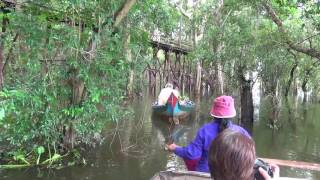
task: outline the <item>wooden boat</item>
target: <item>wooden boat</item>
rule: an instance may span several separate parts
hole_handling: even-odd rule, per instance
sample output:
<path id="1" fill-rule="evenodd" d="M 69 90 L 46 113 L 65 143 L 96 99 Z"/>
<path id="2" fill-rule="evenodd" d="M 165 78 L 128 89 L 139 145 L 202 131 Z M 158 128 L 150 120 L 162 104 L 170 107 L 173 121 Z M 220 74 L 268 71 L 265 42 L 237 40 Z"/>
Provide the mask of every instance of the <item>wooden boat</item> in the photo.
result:
<path id="1" fill-rule="evenodd" d="M 164 105 L 159 105 L 156 101 L 152 106 L 153 113 L 161 115 L 164 115 L 168 117 L 172 117 L 177 118 L 175 117 L 185 116 L 189 114 L 192 109 L 194 109 L 195 105 L 192 101 L 188 100 L 183 102 L 183 103 L 179 101 L 177 97 L 172 93 L 171 94 L 168 99 L 166 104 Z"/>
<path id="2" fill-rule="evenodd" d="M 157 173 L 149 180 L 213 180 L 210 175 L 209 173 L 200 172 L 192 171 L 161 171 Z M 284 177 L 280 177 L 276 179 L 283 180 L 308 180 L 305 178 L 298 178 Z"/>
<path id="3" fill-rule="evenodd" d="M 212 180 L 209 173 L 198 172 L 194 171 L 161 171 L 157 173 L 149 180 Z"/>

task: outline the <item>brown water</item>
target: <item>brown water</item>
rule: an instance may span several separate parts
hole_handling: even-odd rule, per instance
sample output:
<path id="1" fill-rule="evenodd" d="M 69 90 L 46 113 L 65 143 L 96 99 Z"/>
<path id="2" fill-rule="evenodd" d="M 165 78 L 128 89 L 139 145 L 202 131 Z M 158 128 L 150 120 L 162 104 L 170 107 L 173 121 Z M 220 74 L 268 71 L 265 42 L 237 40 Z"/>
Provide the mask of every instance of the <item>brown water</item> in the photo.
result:
<path id="1" fill-rule="evenodd" d="M 102 145 L 88 153 L 86 158 L 87 166 L 76 166 L 59 169 L 41 169 L 35 168 L 16 170 L 0 170 L 0 179 L 9 180 L 35 179 L 52 180 L 56 179 L 63 180 L 84 180 L 88 179 L 99 180 L 119 179 L 120 180 L 145 180 L 149 179 L 158 171 L 169 169 L 184 169 L 184 164 L 179 158 L 165 151 L 163 147 L 167 136 L 174 131 L 174 128 L 161 119 L 151 115 L 150 99 L 134 103 L 130 108 L 134 109 L 135 114 L 132 119 L 124 120 L 119 124 L 115 123 L 110 125 L 105 132 L 106 137 L 105 141 Z M 320 163 L 320 105 L 314 105 L 296 106 L 290 105 L 289 111 L 287 106 L 283 107 L 281 113 L 281 126 L 279 130 L 274 131 L 267 127 L 267 119 L 264 115 L 264 106 L 261 104 L 261 110 L 253 130 L 253 136 L 256 142 L 257 150 L 257 154 L 262 157 L 274 158 L 292 160 L 297 160 Z M 188 118 L 183 121 L 179 127 L 177 137 L 178 144 L 183 145 L 187 144 L 193 137 L 198 127 L 211 120 L 208 114 L 210 108 L 211 102 L 202 102 L 200 109 L 198 109 Z M 281 176 L 304 177 L 312 179 L 320 179 L 320 172 L 310 171 L 281 167 Z"/>

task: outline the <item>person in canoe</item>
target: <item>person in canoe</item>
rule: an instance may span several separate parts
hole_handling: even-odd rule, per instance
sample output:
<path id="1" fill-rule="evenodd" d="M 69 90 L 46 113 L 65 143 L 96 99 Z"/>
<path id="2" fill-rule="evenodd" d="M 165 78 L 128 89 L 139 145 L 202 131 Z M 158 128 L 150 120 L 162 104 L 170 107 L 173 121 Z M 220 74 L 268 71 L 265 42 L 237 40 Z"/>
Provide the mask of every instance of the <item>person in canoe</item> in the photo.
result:
<path id="1" fill-rule="evenodd" d="M 212 121 L 202 126 L 198 131 L 196 136 L 192 142 L 188 145 L 184 147 L 179 146 L 174 143 L 166 145 L 166 149 L 174 153 L 178 156 L 184 159 L 186 165 L 188 170 L 191 171 L 209 172 L 208 161 L 208 157 L 209 147 L 213 139 L 221 132 L 225 129 L 231 129 L 239 132 L 251 138 L 249 134 L 246 130 L 239 126 L 232 123 L 232 118 L 236 117 L 236 111 L 234 105 L 234 99 L 230 96 L 220 96 L 215 99 L 212 107 L 210 113 L 214 117 Z"/>
<path id="2" fill-rule="evenodd" d="M 176 89 L 175 90 L 172 83 L 167 83 L 164 88 L 160 91 L 158 98 L 158 105 L 164 105 L 166 104 L 168 99 L 172 92 L 177 98 L 180 96 L 180 92 Z"/>

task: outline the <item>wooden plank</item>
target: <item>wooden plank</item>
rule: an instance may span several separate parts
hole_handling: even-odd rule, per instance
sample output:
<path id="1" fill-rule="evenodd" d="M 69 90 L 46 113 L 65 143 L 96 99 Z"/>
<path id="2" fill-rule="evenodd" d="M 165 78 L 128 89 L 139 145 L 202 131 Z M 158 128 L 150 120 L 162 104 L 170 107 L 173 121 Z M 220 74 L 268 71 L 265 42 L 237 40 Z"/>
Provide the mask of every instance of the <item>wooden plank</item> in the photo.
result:
<path id="1" fill-rule="evenodd" d="M 269 163 L 276 164 L 280 166 L 284 166 L 296 168 L 308 170 L 320 171 L 320 164 L 309 162 L 298 161 L 288 160 L 273 159 L 267 158 L 259 158 Z"/>
<path id="2" fill-rule="evenodd" d="M 182 47 L 184 46 L 179 47 L 173 44 L 171 44 L 164 42 L 151 40 L 150 43 L 155 47 L 157 47 L 164 50 L 169 51 L 175 52 L 178 53 L 186 54 L 192 49 L 189 47 Z"/>

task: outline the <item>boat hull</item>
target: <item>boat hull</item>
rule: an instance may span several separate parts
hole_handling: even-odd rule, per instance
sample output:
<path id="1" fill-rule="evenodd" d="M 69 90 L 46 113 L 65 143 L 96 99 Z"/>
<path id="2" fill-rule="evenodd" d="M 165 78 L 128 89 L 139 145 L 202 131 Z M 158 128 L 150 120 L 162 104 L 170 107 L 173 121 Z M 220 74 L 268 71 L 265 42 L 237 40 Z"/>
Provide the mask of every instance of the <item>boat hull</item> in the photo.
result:
<path id="1" fill-rule="evenodd" d="M 198 172 L 194 171 L 162 171 L 157 173 L 149 180 L 212 180 L 209 173 Z"/>
<path id="2" fill-rule="evenodd" d="M 149 180 L 213 180 L 213 177 L 212 179 L 209 173 L 208 173 L 193 171 L 161 171 L 157 173 Z M 307 178 L 298 178 L 284 177 L 280 177 L 279 180 L 283 179 L 284 180 L 307 180 Z"/>
<path id="3" fill-rule="evenodd" d="M 153 113 L 170 117 L 179 117 L 188 115 L 194 108 L 195 106 L 195 104 L 191 101 L 180 102 L 177 97 L 176 97 L 172 94 L 171 94 L 166 104 L 164 105 L 158 105 L 157 102 L 152 105 L 152 107 Z"/>

